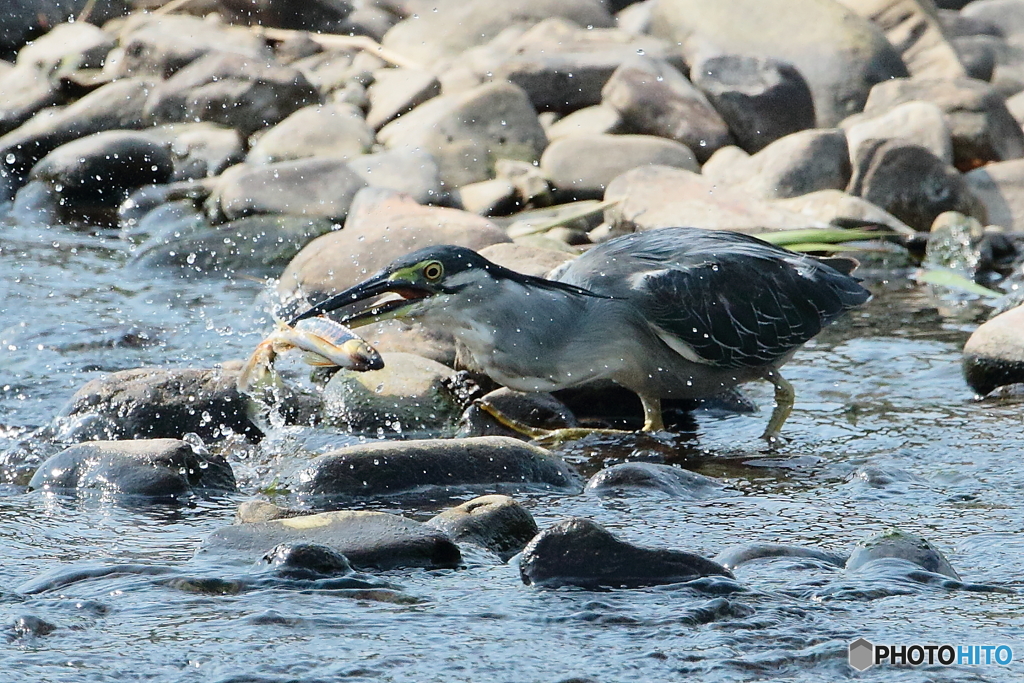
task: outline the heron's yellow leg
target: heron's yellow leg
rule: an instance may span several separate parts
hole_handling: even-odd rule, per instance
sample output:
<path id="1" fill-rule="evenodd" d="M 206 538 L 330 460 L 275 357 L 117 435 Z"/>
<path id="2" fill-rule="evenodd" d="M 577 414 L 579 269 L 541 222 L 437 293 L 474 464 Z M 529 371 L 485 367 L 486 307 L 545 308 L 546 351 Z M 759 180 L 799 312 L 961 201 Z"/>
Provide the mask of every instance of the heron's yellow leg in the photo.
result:
<path id="1" fill-rule="evenodd" d="M 645 419 L 642 431 L 648 432 L 665 431 L 660 398 L 639 395 L 644 411 Z"/>
<path id="2" fill-rule="evenodd" d="M 778 370 L 766 372 L 764 378 L 772 383 L 775 388 L 775 406 L 765 431 L 762 437 L 772 443 L 781 443 L 783 440 L 780 433 L 783 425 L 791 413 L 795 400 L 795 392 L 793 386 L 780 375 Z"/>
<path id="3" fill-rule="evenodd" d="M 529 437 L 540 445 L 554 447 L 567 442 L 577 440 L 592 434 L 623 435 L 635 433 L 625 430 L 579 427 L 574 427 L 554 429 L 546 429 L 529 426 L 506 415 L 487 401 L 479 400 L 475 403 L 481 410 L 489 415 L 501 425 L 511 430 Z"/>

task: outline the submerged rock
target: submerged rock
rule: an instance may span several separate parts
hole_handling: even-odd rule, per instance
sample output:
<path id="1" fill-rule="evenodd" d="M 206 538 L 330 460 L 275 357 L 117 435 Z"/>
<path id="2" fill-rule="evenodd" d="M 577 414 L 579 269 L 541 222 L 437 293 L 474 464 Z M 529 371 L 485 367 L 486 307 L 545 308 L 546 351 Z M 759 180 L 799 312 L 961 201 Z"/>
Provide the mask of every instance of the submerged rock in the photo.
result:
<path id="1" fill-rule="evenodd" d="M 976 393 L 983 396 L 1002 386 L 1024 383 L 1024 306 L 1019 306 L 997 316 L 980 326 L 969 338 L 963 350 L 963 369 L 966 381 Z"/>
<path id="2" fill-rule="evenodd" d="M 538 532 L 538 528 L 531 514 L 519 503 L 510 497 L 502 495 L 486 495 L 471 500 L 442 512 L 425 523 L 444 532 L 454 541 L 479 545 L 492 551 L 505 561 L 521 551 Z"/>
<path id="3" fill-rule="evenodd" d="M 895 529 L 872 536 L 859 542 L 845 565 L 847 571 L 859 570 L 872 561 L 889 558 L 905 560 L 919 566 L 929 572 L 946 576 L 959 581 L 960 577 L 942 553 L 924 538 Z"/>
<path id="4" fill-rule="evenodd" d="M 442 532 L 410 519 L 385 513 L 357 511 L 338 511 L 259 522 L 238 524 L 218 529 L 205 540 L 197 553 L 197 559 L 231 559 L 241 562 L 255 562 L 282 544 L 312 544 L 323 546 L 345 557 L 355 568 L 384 570 L 405 567 L 443 568 L 459 566 L 461 555 L 456 545 Z"/>
<path id="5" fill-rule="evenodd" d="M 627 491 L 637 492 L 650 491 L 659 491 L 677 498 L 688 499 L 704 499 L 722 496 L 723 485 L 715 479 L 693 472 L 672 466 L 653 463 L 631 462 L 617 464 L 600 471 L 587 482 L 585 490 L 604 496 L 620 495 Z"/>
<path id="6" fill-rule="evenodd" d="M 685 582 L 706 576 L 720 576 L 734 578 L 729 570 L 717 563 L 692 553 L 676 550 L 646 548 L 635 546 L 618 538 L 596 523 L 582 518 L 572 518 L 547 529 L 534 538 L 523 551 L 520 563 L 521 578 L 525 584 L 549 587 L 571 585 L 589 588 L 608 587 L 636 587 Z"/>
<path id="7" fill-rule="evenodd" d="M 260 561 L 268 565 L 280 575 L 290 578 L 316 578 L 348 574 L 353 571 L 350 563 L 344 555 L 324 545 L 305 543 L 282 543 L 269 551 Z"/>
<path id="8" fill-rule="evenodd" d="M 97 489 L 116 494 L 134 496 L 171 497 L 203 491 L 235 491 L 235 480 L 230 466 L 222 456 L 197 453 L 189 443 L 175 439 L 142 439 L 125 441 L 96 441 L 73 446 L 51 457 L 41 465 L 29 483 L 29 488 L 53 491 Z"/>
<path id="9" fill-rule="evenodd" d="M 559 490 L 579 490 L 578 474 L 566 463 L 546 450 L 507 437 L 491 436 L 474 438 L 371 443 L 346 447 L 318 457 L 300 476 L 298 489 L 308 494 L 353 497 L 372 497 L 413 491 L 427 487 L 442 489 L 486 486 L 491 489 L 498 485 Z"/>
<path id="10" fill-rule="evenodd" d="M 751 543 L 727 548 L 716 556 L 714 560 L 730 570 L 734 569 L 743 564 L 762 559 L 779 558 L 805 558 L 819 560 L 838 567 L 842 567 L 848 559 L 846 555 L 813 548 L 766 543 Z"/>

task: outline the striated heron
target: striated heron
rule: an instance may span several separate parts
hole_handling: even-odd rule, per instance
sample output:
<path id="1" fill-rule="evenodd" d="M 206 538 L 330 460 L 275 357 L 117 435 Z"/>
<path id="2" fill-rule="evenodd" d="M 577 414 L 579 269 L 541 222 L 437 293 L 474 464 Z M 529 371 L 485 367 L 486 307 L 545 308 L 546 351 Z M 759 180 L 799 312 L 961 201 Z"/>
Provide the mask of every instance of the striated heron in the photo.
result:
<path id="1" fill-rule="evenodd" d="M 399 316 L 451 331 L 468 353 L 470 364 L 507 387 L 523 391 L 554 391 L 608 378 L 636 393 L 644 406 L 644 431 L 663 430 L 661 398 L 704 398 L 745 382 L 763 378 L 774 385 L 776 405 L 763 437 L 775 442 L 795 400 L 793 388 L 778 372 L 798 348 L 847 311 L 871 296 L 849 272 L 857 263 L 849 259 L 819 259 L 789 251 L 745 234 L 692 228 L 665 228 L 626 235 L 596 246 L 552 273 L 552 280 L 524 275 L 493 263 L 471 250 L 453 246 L 428 247 L 398 259 L 364 282 L 313 306 L 291 323 L 361 301 L 365 305 L 342 321 L 352 327 Z"/>

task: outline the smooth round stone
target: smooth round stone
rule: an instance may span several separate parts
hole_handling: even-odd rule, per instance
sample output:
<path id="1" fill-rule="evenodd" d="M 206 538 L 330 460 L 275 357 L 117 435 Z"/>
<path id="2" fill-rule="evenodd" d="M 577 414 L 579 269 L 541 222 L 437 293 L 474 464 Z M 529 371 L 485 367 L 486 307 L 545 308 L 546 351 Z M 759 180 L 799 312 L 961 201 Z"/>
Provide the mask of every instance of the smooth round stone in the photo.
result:
<path id="1" fill-rule="evenodd" d="M 442 512 L 425 523 L 444 532 L 456 542 L 473 543 L 489 549 L 505 561 L 521 551 L 538 532 L 537 524 L 527 509 L 509 496 L 499 495 L 489 495 L 476 498 Z"/>
<path id="2" fill-rule="evenodd" d="M 890 558 L 905 560 L 917 565 L 929 572 L 941 574 L 959 581 L 960 577 L 943 554 L 924 538 L 895 529 L 891 529 L 863 540 L 859 542 L 845 565 L 847 571 L 861 569 L 870 562 L 881 559 Z"/>
<path id="3" fill-rule="evenodd" d="M 1019 306 L 997 316 L 980 326 L 969 338 L 963 350 L 963 369 L 966 381 L 979 395 L 986 395 L 1001 386 L 1024 383 L 1024 306 Z"/>
<path id="4" fill-rule="evenodd" d="M 585 490 L 604 496 L 622 495 L 627 492 L 661 492 L 677 498 L 698 500 L 721 496 L 723 485 L 713 478 L 672 466 L 653 463 L 633 462 L 614 465 L 597 473 L 587 482 Z"/>

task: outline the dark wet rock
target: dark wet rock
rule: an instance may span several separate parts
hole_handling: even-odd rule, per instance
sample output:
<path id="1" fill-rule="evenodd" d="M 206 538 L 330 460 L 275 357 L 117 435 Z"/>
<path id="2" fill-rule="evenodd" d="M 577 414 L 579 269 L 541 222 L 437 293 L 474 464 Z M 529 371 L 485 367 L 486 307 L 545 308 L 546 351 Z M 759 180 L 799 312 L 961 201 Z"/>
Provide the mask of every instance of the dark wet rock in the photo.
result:
<path id="1" fill-rule="evenodd" d="M 367 372 L 341 371 L 334 374 L 323 390 L 324 412 L 323 419 L 328 424 L 356 432 L 383 433 L 409 433 L 450 429 L 461 411 L 460 403 L 447 387 L 446 381 L 453 373 L 452 369 L 436 361 L 408 353 L 383 352 L 384 365 L 382 369 Z"/>
<path id="2" fill-rule="evenodd" d="M 861 16 L 870 20 L 884 32 L 887 38 L 900 54 L 910 74 L 916 77 L 951 78 L 963 76 L 964 70 L 955 50 L 946 38 L 932 0 L 840 0 L 844 5 Z"/>
<path id="3" fill-rule="evenodd" d="M 119 32 L 120 49 L 116 57 L 112 54 L 107 69 L 118 76 L 139 76 L 166 78 L 204 56 L 220 54 L 231 54 L 260 63 L 270 57 L 270 52 L 256 34 L 243 31 L 226 31 L 223 27 L 196 17 L 180 14 L 164 14 L 140 13 L 128 18 Z"/>
<path id="4" fill-rule="evenodd" d="M 590 588 L 607 587 L 635 587 L 684 582 L 706 576 L 723 576 L 732 578 L 731 572 L 715 562 L 685 551 L 638 547 L 620 539 L 595 522 L 573 517 L 541 532 L 523 550 L 520 562 L 520 573 L 525 584 L 549 587 L 572 585 Z"/>
<path id="5" fill-rule="evenodd" d="M 369 151 L 374 141 L 374 134 L 359 110 L 351 105 L 328 104 L 307 106 L 293 113 L 280 123 L 262 133 L 252 146 L 246 158 L 247 163 L 262 164 L 312 157 L 352 158 Z"/>
<path id="6" fill-rule="evenodd" d="M 492 244 L 512 241 L 494 223 L 477 215 L 453 209 L 421 206 L 410 197 L 377 188 L 370 188 L 357 195 L 343 230 L 328 234 L 313 241 L 292 260 L 279 279 L 278 291 L 283 295 L 293 295 L 298 290 L 312 300 L 318 300 L 356 284 L 400 256 L 423 247 L 439 244 L 452 244 L 477 250 Z"/>
<path id="7" fill-rule="evenodd" d="M 752 196 L 768 199 L 790 198 L 821 190 L 845 188 L 850 179 L 851 171 L 846 135 L 840 129 L 813 129 L 790 134 L 773 142 L 755 154 L 744 159 L 735 159 L 729 164 L 706 164 L 702 174 L 713 183 L 736 186 Z"/>
<path id="8" fill-rule="evenodd" d="M 313 544 L 326 547 L 343 556 L 356 568 L 385 570 L 406 567 L 444 568 L 458 566 L 462 558 L 457 546 L 442 532 L 415 521 L 398 516 L 377 512 L 339 511 L 228 526 L 217 530 L 206 539 L 197 554 L 197 558 L 223 557 L 245 562 L 255 562 L 281 544 Z"/>
<path id="9" fill-rule="evenodd" d="M 169 123 L 189 121 L 208 121 L 237 129 L 245 135 L 276 124 L 304 106 L 319 103 L 321 97 L 303 74 L 294 68 L 235 54 L 219 53 L 200 58 L 155 87 L 146 104 L 145 114 L 151 123 Z"/>
<path id="10" fill-rule="evenodd" d="M 30 489 L 56 491 L 97 489 L 112 493 L 133 496 L 171 497 L 202 491 L 235 491 L 235 482 L 231 467 L 222 456 L 196 452 L 190 444 L 176 439 L 139 439 L 124 441 L 95 441 L 70 447 L 46 460 L 39 468 L 29 483 Z"/>
<path id="11" fill-rule="evenodd" d="M 952 165 L 953 159 L 952 138 L 943 113 L 935 104 L 923 101 L 909 101 L 877 115 L 854 115 L 843 121 L 841 125 L 846 132 L 851 159 L 856 159 L 862 145 L 872 140 L 890 139 L 899 138 L 924 147 L 946 164 Z"/>
<path id="12" fill-rule="evenodd" d="M 814 104 L 809 86 L 796 68 L 790 64 L 769 58 L 744 55 L 719 55 L 702 61 L 691 69 L 690 76 L 694 83 L 707 97 L 726 123 L 738 145 L 748 152 L 754 153 L 776 140 L 792 133 L 814 127 L 815 121 Z"/>
<path id="13" fill-rule="evenodd" d="M 894 79 L 874 86 L 864 108 L 865 115 L 877 115 L 905 102 L 916 100 L 930 101 L 942 109 L 951 132 L 955 166 L 967 170 L 988 162 L 1021 158 L 1024 154 L 1024 133 L 1007 109 L 1004 98 L 990 84 L 970 78 L 942 79 Z"/>
<path id="14" fill-rule="evenodd" d="M 510 497 L 502 495 L 487 495 L 476 498 L 444 511 L 426 522 L 427 525 L 441 530 L 457 543 L 472 543 L 491 550 L 505 562 L 520 551 L 539 532 L 536 523 L 527 509 Z"/>
<path id="15" fill-rule="evenodd" d="M 186 182 L 147 186 L 134 191 L 118 208 L 118 217 L 122 230 L 121 236 L 137 243 L 151 237 L 168 240 L 209 227 L 209 222 L 200 210 L 202 203 L 209 191 L 202 184 Z M 196 190 L 196 197 L 190 193 Z"/>
<path id="16" fill-rule="evenodd" d="M 12 634 L 15 639 L 29 637 L 39 637 L 46 636 L 58 629 L 58 626 L 35 615 L 27 614 L 16 617 L 10 625 L 10 629 Z"/>
<path id="17" fill-rule="evenodd" d="M 306 543 L 283 543 L 270 550 L 261 560 L 279 574 L 291 578 L 315 578 L 348 574 L 352 572 L 351 565 L 346 557 L 329 547 L 322 545 Z"/>
<path id="18" fill-rule="evenodd" d="M 880 559 L 891 558 L 905 560 L 917 565 L 929 572 L 946 576 L 959 581 L 960 577 L 942 553 L 924 538 L 895 529 L 891 529 L 858 542 L 845 567 L 847 571 L 859 570 L 869 563 Z"/>
<path id="19" fill-rule="evenodd" d="M 803 558 L 817 560 L 839 567 L 845 566 L 848 556 L 814 548 L 766 543 L 749 543 L 727 548 L 716 556 L 714 560 L 728 569 L 733 570 L 742 565 L 756 560 L 782 558 Z"/>
<path id="20" fill-rule="evenodd" d="M 1019 306 L 997 316 L 980 326 L 971 336 L 965 345 L 963 353 L 963 370 L 967 382 L 978 395 L 986 395 L 1001 386 L 1024 383 L 1024 306 Z"/>
<path id="21" fill-rule="evenodd" d="M 691 471 L 667 465 L 641 462 L 618 463 L 595 474 L 587 483 L 585 490 L 604 496 L 620 495 L 631 492 L 658 491 L 676 498 L 698 500 L 723 496 L 723 484 L 717 480 Z"/>
<path id="22" fill-rule="evenodd" d="M 538 110 L 568 113 L 581 108 L 599 104 L 602 99 L 602 88 L 620 64 L 638 54 L 682 64 L 674 48 L 664 41 L 648 36 L 635 36 L 616 29 L 583 28 L 566 18 L 550 18 L 517 35 L 514 30 L 503 33 L 486 46 L 467 52 L 465 56 L 471 68 L 482 81 L 508 81 L 522 88 Z"/>
<path id="23" fill-rule="evenodd" d="M 427 70 L 408 68 L 388 68 L 374 72 L 374 81 L 367 90 L 370 107 L 366 117 L 367 125 L 376 130 L 441 93 L 441 85 L 435 74 Z"/>
<path id="24" fill-rule="evenodd" d="M 190 275 L 206 275 L 225 276 L 239 272 L 259 273 L 273 275 L 281 271 L 297 253 L 312 240 L 336 228 L 336 224 L 326 218 L 280 215 L 251 215 L 223 224 L 212 226 L 200 220 L 186 218 L 184 222 L 175 221 L 173 230 L 165 229 L 151 239 L 143 242 L 131 257 L 130 264 L 142 267 L 172 267 L 184 269 Z"/>
<path id="25" fill-rule="evenodd" d="M 851 476 L 851 482 L 862 484 L 872 488 L 883 489 L 899 483 L 910 484 L 919 484 L 924 482 L 921 478 L 904 470 L 894 467 L 869 465 L 857 469 Z"/>
<path id="26" fill-rule="evenodd" d="M 73 204 L 82 203 L 112 208 L 121 204 L 132 190 L 145 185 L 166 183 L 171 180 L 173 169 L 171 154 L 166 146 L 157 143 L 142 133 L 123 131 L 107 131 L 88 136 L 63 145 L 55 149 L 34 165 L 30 173 L 30 179 L 50 183 L 61 198 Z"/>
<path id="27" fill-rule="evenodd" d="M 389 148 L 415 147 L 433 154 L 438 160 L 443 181 L 451 188 L 493 177 L 497 159 L 514 159 L 530 162 L 537 161 L 547 144 L 546 136 L 538 120 L 536 112 L 523 89 L 509 83 L 491 83 L 463 92 L 433 98 L 385 126 L 378 133 L 378 140 Z"/>
<path id="28" fill-rule="evenodd" d="M 620 115 L 614 108 L 604 105 L 597 105 L 589 107 L 582 108 L 560 119 L 546 128 L 548 138 L 553 141 L 557 139 L 574 135 L 584 135 L 588 136 L 621 133 L 623 128 L 623 123 Z"/>
<path id="29" fill-rule="evenodd" d="M 989 164 L 969 172 L 964 177 L 971 191 L 985 207 L 987 223 L 1018 231 L 1024 231 L 1024 159 Z"/>
<path id="30" fill-rule="evenodd" d="M 818 125 L 829 127 L 862 108 L 872 85 L 890 78 L 907 75 L 906 66 L 878 28 L 837 3 L 813 0 L 744 0 L 728 3 L 709 3 L 702 0 L 664 0 L 656 3 L 652 13 L 651 33 L 679 44 L 688 63 L 697 65 L 702 59 L 721 54 L 746 54 L 772 58 L 792 64 L 805 77 L 813 95 Z M 830 45 L 830 50 L 822 51 L 821 45 Z"/>
<path id="31" fill-rule="evenodd" d="M 997 63 L 997 58 L 1003 46 L 1003 41 L 996 37 L 988 35 L 972 35 L 953 38 L 950 41 L 957 54 L 964 69 L 966 76 L 983 81 L 991 81 L 993 77 Z"/>
<path id="32" fill-rule="evenodd" d="M 245 142 L 238 130 L 206 122 L 168 124 L 148 129 L 142 132 L 155 141 L 168 147 L 171 153 L 174 169 L 171 178 L 174 182 L 207 178 L 219 175 L 227 168 L 243 161 L 245 157 Z"/>
<path id="33" fill-rule="evenodd" d="M 608 184 L 619 175 L 633 168 L 648 165 L 658 165 L 682 168 L 696 172 L 700 170 L 693 154 L 686 146 L 675 141 L 648 135 L 574 135 L 556 141 L 549 145 L 541 158 L 541 168 L 556 188 L 573 199 L 596 199 L 602 197 Z"/>
<path id="34" fill-rule="evenodd" d="M 539 277 L 544 277 L 554 269 L 570 260 L 573 255 L 563 251 L 548 249 L 513 243 L 499 243 L 477 250 L 480 254 L 492 262 L 518 272 Z"/>
<path id="35" fill-rule="evenodd" d="M 119 129 L 138 129 L 144 127 L 142 112 L 151 85 L 143 80 L 126 79 L 103 86 L 63 109 L 43 111 L 16 129 L 0 137 L 0 202 L 4 199 L 4 187 L 9 192 L 18 188 L 25 180 L 30 169 L 47 154 L 62 145 L 86 136 L 103 131 Z"/>
<path id="36" fill-rule="evenodd" d="M 140 368 L 115 372 L 85 384 L 73 395 L 69 404 L 55 420 L 54 430 L 59 440 L 66 442 L 102 439 L 177 438 L 189 433 L 195 433 L 205 440 L 215 439 L 234 432 L 255 436 L 258 432 L 248 419 L 246 399 L 236 390 L 237 370 L 219 369 L 178 369 Z"/>
<path id="37" fill-rule="evenodd" d="M 454 58 L 468 48 L 486 43 L 505 30 L 517 26 L 531 26 L 551 17 L 563 17 L 583 27 L 606 28 L 614 26 L 614 20 L 600 0 L 579 0 L 569 3 L 559 0 L 512 0 L 496 4 L 472 2 L 446 4 L 443 11 L 436 12 L 428 11 L 419 12 L 395 25 L 384 37 L 383 46 L 395 51 L 424 66 L 429 66 L 445 58 Z"/>
<path id="38" fill-rule="evenodd" d="M 430 153 L 415 149 L 393 149 L 359 156 L 349 160 L 348 166 L 370 186 L 378 188 L 384 188 L 408 195 L 420 204 L 447 204 L 448 194 L 443 187 L 438 161 Z"/>
<path id="39" fill-rule="evenodd" d="M 397 442 L 381 442 L 352 446 L 334 451 L 318 458 L 300 477 L 299 488 L 308 494 L 353 497 L 385 496 L 427 487 L 442 488 L 506 485 L 561 490 L 578 490 L 578 477 L 569 465 L 547 451 L 508 437 L 489 436 L 460 439 L 428 440 Z"/>
<path id="40" fill-rule="evenodd" d="M 542 429 L 555 429 L 578 426 L 578 422 L 570 410 L 560 401 L 550 394 L 539 392 L 521 392 L 502 387 L 486 394 L 480 400 L 492 406 L 508 417 L 522 424 Z M 483 436 L 496 435 L 527 439 L 523 434 L 498 423 L 491 415 L 483 410 L 475 401 L 465 411 L 459 421 L 459 435 L 464 436 Z"/>
<path id="41" fill-rule="evenodd" d="M 256 2 L 249 0 L 218 0 L 219 5 L 232 23 L 260 26 L 270 26 L 298 30 L 329 33 L 340 33 L 345 26 L 345 22 L 353 10 L 354 3 L 344 0 L 305 0 L 299 3 L 292 0 L 260 0 Z"/>
<path id="42" fill-rule="evenodd" d="M 628 232 L 666 227 L 677 226 L 681 216 L 685 216 L 687 225 L 711 229 L 729 229 L 744 232 L 762 232 L 766 230 L 812 227 L 813 223 L 805 216 L 757 198 L 742 189 L 719 186 L 701 175 L 682 169 L 659 166 L 648 166 L 634 169 L 622 174 L 609 184 L 604 196 L 605 202 L 618 202 L 605 210 L 605 221 L 615 229 Z"/>
<path id="43" fill-rule="evenodd" d="M 343 221 L 357 192 L 367 185 L 362 177 L 350 168 L 344 160 L 324 157 L 257 165 L 239 164 L 229 169 L 218 179 L 215 191 L 209 202 L 213 211 L 231 220 L 254 214 L 283 214 Z"/>
<path id="44" fill-rule="evenodd" d="M 731 143 L 731 137 L 726 124 L 700 91 L 690 83 L 682 73 L 666 61 L 636 57 L 622 64 L 612 75 L 603 88 L 603 103 L 615 109 L 620 114 L 625 132 L 665 137 L 681 143 L 693 151 L 699 161 L 703 162 L 717 149 Z"/>
<path id="45" fill-rule="evenodd" d="M 984 209 L 972 194 L 961 174 L 923 147 L 898 139 L 869 141 L 860 146 L 847 192 L 861 197 L 887 211 L 913 228 L 920 231 L 928 230 L 937 216 L 946 211 L 957 211 L 964 214 L 984 216 Z"/>

